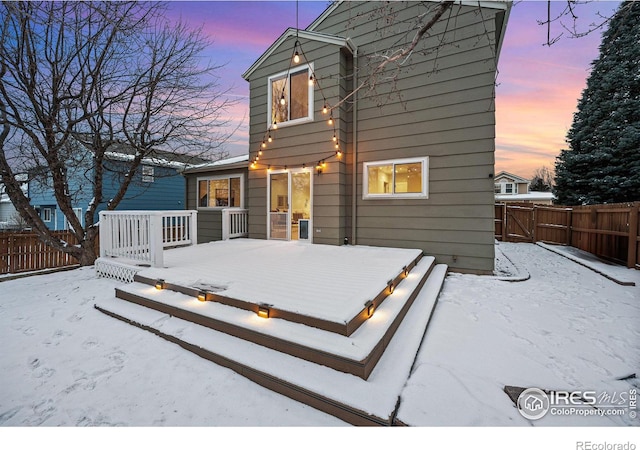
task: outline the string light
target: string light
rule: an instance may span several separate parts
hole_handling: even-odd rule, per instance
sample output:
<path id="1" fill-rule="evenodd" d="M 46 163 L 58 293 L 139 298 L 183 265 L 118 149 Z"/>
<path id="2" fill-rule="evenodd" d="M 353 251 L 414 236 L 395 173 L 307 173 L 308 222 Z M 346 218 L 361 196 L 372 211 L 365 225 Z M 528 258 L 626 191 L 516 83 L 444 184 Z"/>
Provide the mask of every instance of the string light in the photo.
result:
<path id="1" fill-rule="evenodd" d="M 331 115 L 328 121 L 329 126 L 330 125 L 333 125 L 333 118 Z"/>
<path id="2" fill-rule="evenodd" d="M 322 113 L 325 114 L 327 114 L 328 110 L 328 107 L 326 103 L 325 103 L 323 107 Z"/>
<path id="3" fill-rule="evenodd" d="M 335 142 L 337 142 L 337 137 L 335 133 L 336 132 L 334 132 L 332 140 Z"/>
<path id="4" fill-rule="evenodd" d="M 284 93 L 283 93 L 280 100 L 280 103 L 283 107 L 286 103 L 286 102 L 285 98 Z"/>
<path id="5" fill-rule="evenodd" d="M 277 121 L 274 120 L 273 127 L 274 130 L 277 129 L 278 125 L 277 126 Z"/>
<path id="6" fill-rule="evenodd" d="M 269 132 L 267 140 L 270 144 L 273 140 L 270 133 Z"/>
<path id="7" fill-rule="evenodd" d="M 266 148 L 266 143 L 264 139 L 262 142 L 262 143 L 261 147 L 264 148 Z"/>
<path id="8" fill-rule="evenodd" d="M 299 44 L 299 40 L 298 42 L 297 39 L 294 45 L 295 53 L 294 51 L 293 61 L 296 65 L 297 64 L 300 62 L 300 56 L 298 51 L 297 48 Z"/>
<path id="9" fill-rule="evenodd" d="M 312 86 L 314 85 L 314 78 L 312 73 L 309 78 L 309 85 Z"/>

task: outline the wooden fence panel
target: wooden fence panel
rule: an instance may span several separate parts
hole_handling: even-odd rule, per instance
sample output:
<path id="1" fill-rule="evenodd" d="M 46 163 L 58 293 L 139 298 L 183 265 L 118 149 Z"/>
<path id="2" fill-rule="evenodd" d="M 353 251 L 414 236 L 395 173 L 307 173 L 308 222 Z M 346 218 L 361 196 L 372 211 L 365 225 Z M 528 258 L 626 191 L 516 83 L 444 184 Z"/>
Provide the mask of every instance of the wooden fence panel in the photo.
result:
<path id="1" fill-rule="evenodd" d="M 498 240 L 498 232 L 502 231 L 501 240 L 515 242 L 528 242 L 541 241 L 572 246 L 604 258 L 633 267 L 640 268 L 640 202 L 602 205 L 576 206 L 572 207 L 522 204 L 495 205 L 495 233 Z"/>
<path id="2" fill-rule="evenodd" d="M 571 237 L 571 208 L 559 207 L 549 207 L 540 205 L 536 205 L 535 240 L 555 244 L 569 245 Z"/>
<path id="3" fill-rule="evenodd" d="M 535 238 L 534 233 L 535 228 L 534 205 L 528 204 L 510 204 L 506 206 L 505 221 L 506 236 L 508 241 L 515 242 L 534 242 Z"/>
<path id="4" fill-rule="evenodd" d="M 0 232 L 0 274 L 17 273 L 77 265 L 78 261 L 74 257 L 48 246 L 38 239 L 37 234 L 30 232 Z M 54 233 L 55 236 L 67 242 L 71 245 L 75 245 L 77 242 L 74 235 L 69 231 L 59 231 Z M 99 243 L 95 246 L 98 247 Z"/>

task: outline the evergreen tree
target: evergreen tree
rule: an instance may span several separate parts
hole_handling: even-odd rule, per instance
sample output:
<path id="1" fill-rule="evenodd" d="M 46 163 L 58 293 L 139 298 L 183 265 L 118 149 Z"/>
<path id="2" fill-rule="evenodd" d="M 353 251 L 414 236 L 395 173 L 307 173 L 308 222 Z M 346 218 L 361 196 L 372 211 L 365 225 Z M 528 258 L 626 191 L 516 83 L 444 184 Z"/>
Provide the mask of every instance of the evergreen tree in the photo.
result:
<path id="1" fill-rule="evenodd" d="M 599 57 L 592 64 L 592 70 L 581 98 L 578 103 L 572 126 L 567 135 L 568 150 L 562 150 L 556 161 L 555 193 L 559 204 L 569 205 L 611 203 L 640 200 L 640 2 L 623 2 L 603 34 Z"/>

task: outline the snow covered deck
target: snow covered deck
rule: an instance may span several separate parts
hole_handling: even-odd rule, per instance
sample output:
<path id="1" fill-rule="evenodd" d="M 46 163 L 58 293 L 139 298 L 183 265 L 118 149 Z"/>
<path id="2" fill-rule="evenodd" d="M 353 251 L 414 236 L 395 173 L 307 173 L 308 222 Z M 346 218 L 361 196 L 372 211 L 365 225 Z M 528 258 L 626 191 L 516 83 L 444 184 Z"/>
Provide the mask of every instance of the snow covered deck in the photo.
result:
<path id="1" fill-rule="evenodd" d="M 433 257 L 423 256 L 421 250 L 352 246 L 331 246 L 303 243 L 240 239 L 175 249 L 165 252 L 164 268 L 144 268 L 137 273 L 136 282 L 116 288 L 116 300 L 98 303 L 95 307 L 112 316 L 141 327 L 215 362 L 230 368 L 265 386 L 356 424 L 390 423 L 397 397 L 411 368 L 446 274 L 446 266 L 436 265 Z M 163 281 L 163 290 L 154 288 L 157 279 Z"/>

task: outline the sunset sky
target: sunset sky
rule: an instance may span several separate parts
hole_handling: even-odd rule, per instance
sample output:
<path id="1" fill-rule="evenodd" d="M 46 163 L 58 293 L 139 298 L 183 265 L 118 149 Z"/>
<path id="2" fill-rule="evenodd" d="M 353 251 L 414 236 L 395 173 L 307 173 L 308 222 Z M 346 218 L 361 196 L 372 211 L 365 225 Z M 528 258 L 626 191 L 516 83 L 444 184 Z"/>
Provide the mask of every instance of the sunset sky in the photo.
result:
<path id="1" fill-rule="evenodd" d="M 545 165 L 552 169 L 559 150 L 566 147 L 565 140 L 579 98 L 589 74 L 590 64 L 597 57 L 601 36 L 600 30 L 578 39 L 571 39 L 560 24 L 554 24 L 551 37 L 564 33 L 558 42 L 549 47 L 545 45 L 548 30 L 537 22 L 547 19 L 547 1 L 514 1 L 499 64 L 498 85 L 496 89 L 496 172 L 504 170 L 529 178 L 537 168 Z M 267 1 L 209 1 L 191 2 L 176 1 L 168 3 L 171 16 L 185 20 L 194 27 L 203 27 L 203 32 L 213 40 L 208 55 L 215 64 L 225 64 L 224 69 L 218 72 L 222 89 L 230 88 L 229 95 L 239 101 L 230 112 L 233 124 L 241 126 L 226 147 L 232 155 L 246 154 L 248 150 L 248 83 L 240 77 L 253 63 L 287 28 L 296 26 L 296 3 L 292 1 L 277 2 Z M 611 1 L 596 1 L 576 6 L 579 31 L 587 30 L 592 24 L 602 22 L 597 13 L 610 16 L 620 3 Z M 302 30 L 325 10 L 329 1 L 299 1 L 298 24 Z M 566 5 L 566 1 L 554 1 L 552 5 L 552 14 L 558 14 Z M 563 22 L 570 27 L 573 23 L 567 19 Z"/>

